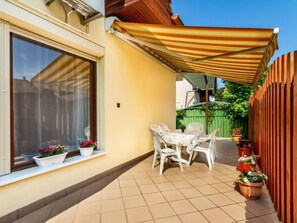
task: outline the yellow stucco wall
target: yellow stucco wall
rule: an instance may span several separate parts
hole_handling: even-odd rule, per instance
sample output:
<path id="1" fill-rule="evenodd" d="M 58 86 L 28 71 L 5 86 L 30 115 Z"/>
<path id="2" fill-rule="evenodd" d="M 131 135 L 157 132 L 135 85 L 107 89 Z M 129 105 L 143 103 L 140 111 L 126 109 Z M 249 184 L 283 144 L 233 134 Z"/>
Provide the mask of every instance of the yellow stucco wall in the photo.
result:
<path id="1" fill-rule="evenodd" d="M 175 75 L 163 66 L 159 64 L 117 37 L 105 32 L 105 18 L 90 22 L 90 35 L 81 35 L 104 48 L 104 56 L 100 60 L 98 84 L 98 101 L 100 105 L 98 109 L 98 120 L 100 117 L 100 127 L 98 135 L 98 139 L 108 154 L 97 158 L 53 171 L 0 187 L 1 204 L 6 204 L 0 206 L 0 217 L 15 210 L 63 189 L 144 154 L 152 150 L 152 140 L 148 129 L 152 123 L 164 122 L 172 129 L 175 125 Z M 0 13 L 0 18 L 17 25 L 24 27 L 31 23 L 25 16 L 34 13 L 34 10 L 24 11 L 21 17 L 16 14 L 9 14 L 8 4 L 15 11 L 18 6 L 11 3 L 15 1 L 8 1 L 6 7 Z M 53 11 L 57 6 L 53 6 L 49 8 L 43 6 L 43 1 L 26 0 L 25 3 L 41 9 L 49 14 L 54 15 Z M 37 26 L 30 26 L 30 32 L 47 33 L 45 37 L 60 40 L 58 36 L 50 30 L 40 30 Z M 43 25 L 44 21 L 41 14 L 37 22 Z M 87 51 L 86 47 L 75 45 L 76 48 Z M 121 107 L 117 108 L 116 103 L 120 103 Z M 62 43 L 67 41 L 60 39 Z M 56 17 L 64 17 L 60 15 Z"/>

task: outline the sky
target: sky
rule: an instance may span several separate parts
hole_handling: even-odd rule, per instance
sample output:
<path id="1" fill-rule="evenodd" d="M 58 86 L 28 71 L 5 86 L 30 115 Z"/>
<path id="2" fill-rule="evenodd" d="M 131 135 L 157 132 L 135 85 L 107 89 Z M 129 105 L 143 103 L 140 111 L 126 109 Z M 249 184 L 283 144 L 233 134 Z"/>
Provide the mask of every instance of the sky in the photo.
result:
<path id="1" fill-rule="evenodd" d="M 297 50 L 297 0 L 172 0 L 172 5 L 173 13 L 179 15 L 185 26 L 200 26 L 223 27 L 261 28 L 279 28 L 278 41 L 279 48 L 269 62 L 271 63 L 280 56 L 289 52 Z M 222 87 L 221 82 L 218 87 Z"/>

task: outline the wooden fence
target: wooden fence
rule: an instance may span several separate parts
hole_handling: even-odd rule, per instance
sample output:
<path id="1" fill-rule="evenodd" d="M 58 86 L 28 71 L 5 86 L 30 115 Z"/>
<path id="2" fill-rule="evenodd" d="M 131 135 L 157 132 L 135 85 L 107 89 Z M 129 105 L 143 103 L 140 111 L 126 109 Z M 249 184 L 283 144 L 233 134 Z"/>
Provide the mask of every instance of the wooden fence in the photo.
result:
<path id="1" fill-rule="evenodd" d="M 216 109 L 214 112 L 214 117 L 210 118 L 213 119 L 210 124 L 209 122 L 208 128 L 209 132 L 210 133 L 216 129 L 216 128 L 220 128 L 220 130 L 218 134 L 219 137 L 231 137 L 231 128 L 232 130 L 231 122 L 228 118 L 225 111 L 221 109 Z M 189 123 L 196 122 L 202 123 L 205 129 L 205 111 L 197 108 L 196 107 L 192 107 L 192 108 L 185 109 L 186 115 L 183 120 L 179 120 L 180 124 L 187 126 Z M 247 132 L 248 126 L 248 120 L 245 118 L 242 119 L 237 121 L 236 126 L 242 128 L 243 132 Z M 177 127 L 179 127 L 179 124 L 177 124 Z"/>
<path id="2" fill-rule="evenodd" d="M 279 218 L 282 222 L 290 223 L 297 222 L 297 50 L 279 58 L 274 62 L 262 87 L 256 90 L 255 95 L 249 100 L 249 138 L 255 143 L 256 149 L 256 153 L 260 155 L 260 167 L 262 171 L 268 175 L 269 179 L 266 183 L 278 214 Z"/>

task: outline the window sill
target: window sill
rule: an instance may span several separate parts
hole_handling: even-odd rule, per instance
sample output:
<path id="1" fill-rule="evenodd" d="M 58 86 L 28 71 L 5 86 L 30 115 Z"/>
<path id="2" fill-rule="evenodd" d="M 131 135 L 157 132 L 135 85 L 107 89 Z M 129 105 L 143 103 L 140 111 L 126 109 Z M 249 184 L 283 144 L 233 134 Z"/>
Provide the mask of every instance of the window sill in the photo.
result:
<path id="1" fill-rule="evenodd" d="M 35 176 L 45 173 L 55 170 L 72 165 L 101 156 L 107 154 L 107 151 L 103 151 L 99 150 L 101 151 L 95 151 L 92 155 L 88 157 L 76 156 L 65 159 L 65 161 L 60 165 L 55 166 L 47 168 L 44 168 L 34 167 L 10 173 L 11 174 L 5 175 L 0 177 L 0 187 L 3 186 L 19 181 Z"/>

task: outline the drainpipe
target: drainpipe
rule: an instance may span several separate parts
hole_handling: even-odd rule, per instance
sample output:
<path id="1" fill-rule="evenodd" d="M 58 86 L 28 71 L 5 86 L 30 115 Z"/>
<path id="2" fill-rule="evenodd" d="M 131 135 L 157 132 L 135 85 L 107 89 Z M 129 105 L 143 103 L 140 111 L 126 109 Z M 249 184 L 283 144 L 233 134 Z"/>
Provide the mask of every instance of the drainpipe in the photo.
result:
<path id="1" fill-rule="evenodd" d="M 205 129 L 205 133 L 208 134 L 208 117 L 209 119 L 208 114 L 208 80 L 206 75 L 204 75 L 205 83 L 206 98 L 205 103 L 205 116 L 206 120 L 205 121 L 206 123 L 205 126 L 206 124 Z"/>

